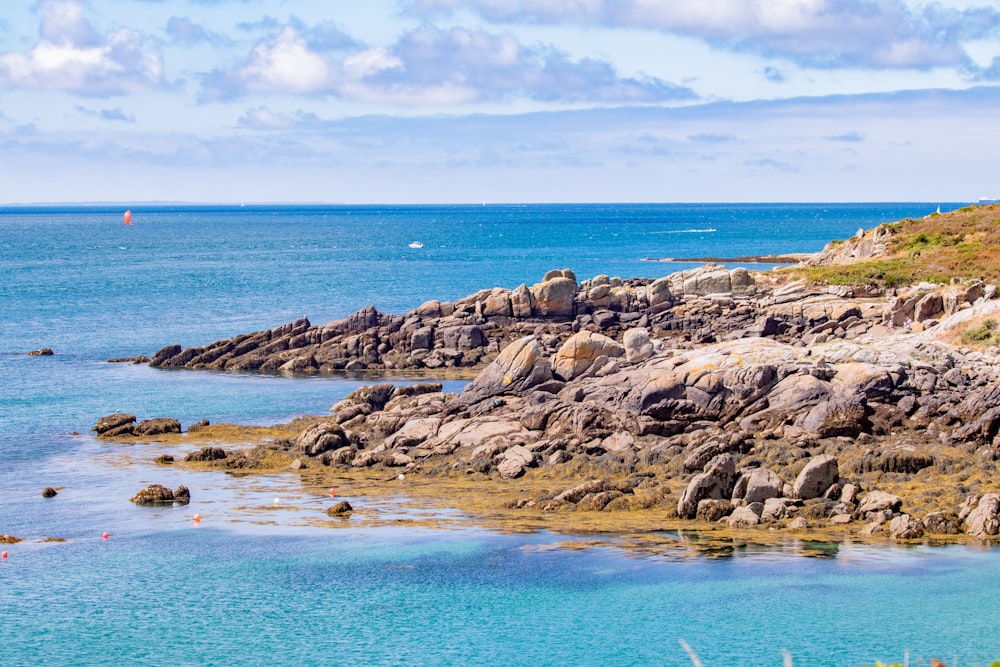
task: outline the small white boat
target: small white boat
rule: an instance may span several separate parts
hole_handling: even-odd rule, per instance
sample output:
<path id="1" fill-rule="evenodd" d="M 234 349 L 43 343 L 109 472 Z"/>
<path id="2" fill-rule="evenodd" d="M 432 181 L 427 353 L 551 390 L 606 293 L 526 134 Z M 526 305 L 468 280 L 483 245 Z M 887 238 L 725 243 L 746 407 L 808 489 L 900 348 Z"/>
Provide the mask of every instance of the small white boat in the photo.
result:
<path id="1" fill-rule="evenodd" d="M 408 247 L 411 248 L 416 249 L 420 249 L 424 247 L 423 243 L 419 241 L 415 241 L 410 243 L 409 242 Z"/>
<path id="2" fill-rule="evenodd" d="M 1000 199 L 992 197 L 983 197 L 979 199 L 979 205 L 987 205 L 1000 203 Z"/>

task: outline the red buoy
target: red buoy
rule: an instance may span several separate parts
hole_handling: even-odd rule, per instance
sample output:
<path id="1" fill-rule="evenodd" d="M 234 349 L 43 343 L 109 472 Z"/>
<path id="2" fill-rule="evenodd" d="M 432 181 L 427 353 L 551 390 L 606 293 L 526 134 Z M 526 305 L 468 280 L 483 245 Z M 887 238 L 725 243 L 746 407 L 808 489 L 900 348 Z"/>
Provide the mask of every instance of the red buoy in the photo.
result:
<path id="1" fill-rule="evenodd" d="M 124 217 L 124 224 L 127 225 L 131 225 L 131 219 L 132 215 L 130 210 L 126 210 L 123 217 Z"/>
<path id="2" fill-rule="evenodd" d="M 200 515 L 201 514 L 195 514 L 193 517 L 194 524 L 195 523 L 200 523 L 201 518 Z"/>
<path id="3" fill-rule="evenodd" d="M 329 492 L 329 496 L 331 497 L 335 497 L 336 493 L 336 491 L 334 488 L 330 488 Z"/>
<path id="4" fill-rule="evenodd" d="M 104 540 L 108 540 L 109 536 L 109 534 L 108 532 L 104 532 L 102 535 L 102 537 Z"/>
<path id="5" fill-rule="evenodd" d="M 8 557 L 8 552 L 6 551 L 2 551 L 4 552 L 0 553 L 0 558 L 4 559 L 5 561 Z"/>

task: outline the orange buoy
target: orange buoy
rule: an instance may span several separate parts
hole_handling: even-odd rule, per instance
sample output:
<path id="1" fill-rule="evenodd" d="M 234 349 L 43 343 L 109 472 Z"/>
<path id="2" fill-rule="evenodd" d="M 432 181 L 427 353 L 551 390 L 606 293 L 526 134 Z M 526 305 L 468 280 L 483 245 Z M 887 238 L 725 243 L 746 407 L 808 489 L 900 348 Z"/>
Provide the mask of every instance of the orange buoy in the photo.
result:
<path id="1" fill-rule="evenodd" d="M 333 498 L 336 494 L 336 490 L 334 488 L 330 488 L 329 492 L 329 496 Z"/>
<path id="2" fill-rule="evenodd" d="M 108 532 L 104 532 L 102 535 L 102 537 L 104 540 L 108 540 L 109 536 L 109 534 Z"/>
<path id="3" fill-rule="evenodd" d="M 6 551 L 2 551 L 4 552 L 0 553 L 0 558 L 4 559 L 5 561 L 8 557 L 8 552 Z"/>
<path id="4" fill-rule="evenodd" d="M 193 518 L 193 521 L 196 523 L 200 523 L 201 518 L 200 515 L 201 514 L 195 514 Z"/>
<path id="5" fill-rule="evenodd" d="M 124 217 L 124 224 L 127 225 L 131 225 L 131 219 L 132 215 L 130 210 L 126 210 L 123 217 Z"/>

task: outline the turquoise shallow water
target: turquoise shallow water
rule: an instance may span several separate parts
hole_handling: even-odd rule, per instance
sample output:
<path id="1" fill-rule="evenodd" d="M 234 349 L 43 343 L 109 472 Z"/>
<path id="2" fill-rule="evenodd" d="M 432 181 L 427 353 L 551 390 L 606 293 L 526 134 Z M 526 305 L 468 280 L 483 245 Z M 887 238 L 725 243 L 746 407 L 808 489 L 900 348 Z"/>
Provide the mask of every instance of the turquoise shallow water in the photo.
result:
<path id="1" fill-rule="evenodd" d="M 689 265 L 643 262 L 642 258 L 804 252 L 884 221 L 928 214 L 937 204 L 416 207 L 133 207 L 133 226 L 121 224 L 121 208 L 0 209 L 0 531 L 25 537 L 0 564 L 0 661 L 4 664 L 187 664 L 690 665 L 677 640 L 686 639 L 706 665 L 781 664 L 781 649 L 789 650 L 798 664 L 847 664 L 935 656 L 967 666 L 998 658 L 1000 552 L 965 548 L 877 548 L 844 545 L 821 552 L 793 544 L 775 550 L 743 545 L 723 558 L 692 558 L 682 544 L 640 556 L 612 546 L 567 549 L 569 535 L 502 535 L 461 527 L 438 531 L 334 525 L 322 514 L 330 499 L 289 473 L 239 482 L 221 473 L 193 474 L 153 467 L 151 447 L 110 447 L 88 434 L 97 417 L 113 411 L 243 423 L 273 423 L 322 411 L 366 380 L 339 376 L 313 378 L 167 371 L 104 362 L 109 357 L 149 354 L 167 343 L 198 344 L 308 316 L 315 324 L 338 318 L 371 303 L 388 312 L 403 312 L 430 298 L 453 299 L 484 287 L 536 282 L 548 268 L 572 267 L 581 279 L 598 274 L 657 277 Z M 189 507 L 151 510 L 127 502 L 132 493 L 150 482 L 191 486 L 194 500 Z M 359 497 L 354 504 L 406 519 L 404 506 Z M 48 346 L 54 357 L 27 358 L 26 351 Z M 63 487 L 56 499 L 41 499 L 44 486 Z"/>

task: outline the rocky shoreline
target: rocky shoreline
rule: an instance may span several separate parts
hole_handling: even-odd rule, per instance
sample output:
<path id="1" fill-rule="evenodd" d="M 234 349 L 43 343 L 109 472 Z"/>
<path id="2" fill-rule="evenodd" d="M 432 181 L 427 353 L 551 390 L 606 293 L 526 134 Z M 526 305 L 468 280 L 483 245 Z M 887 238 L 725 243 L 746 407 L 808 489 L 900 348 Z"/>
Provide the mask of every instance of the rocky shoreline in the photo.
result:
<path id="1" fill-rule="evenodd" d="M 295 470 L 321 481 L 323 475 L 354 475 L 358 484 L 416 475 L 460 508 L 466 501 L 538 527 L 569 516 L 614 530 L 656 526 L 830 534 L 839 539 L 997 539 L 1000 532 L 1000 359 L 995 350 L 973 351 L 940 340 L 954 322 L 990 314 L 1000 306 L 994 286 L 975 281 L 917 286 L 891 294 L 790 282 L 778 272 L 753 273 L 711 264 L 656 280 L 597 277 L 579 283 L 571 270 L 551 271 L 536 286 L 485 290 L 453 302 L 430 301 L 403 315 L 387 315 L 369 307 L 346 319 L 316 327 L 306 320 L 197 347 L 169 346 L 152 356 L 152 367 L 321 373 L 343 371 L 477 374 L 460 394 L 443 394 L 440 384 L 373 384 L 333 406 L 330 414 L 256 432 L 255 440 L 204 424 L 183 434 L 175 419 L 136 421 L 132 415 L 109 415 L 94 428 L 103 439 L 159 439 L 189 447 L 186 465 L 242 472 Z"/>

